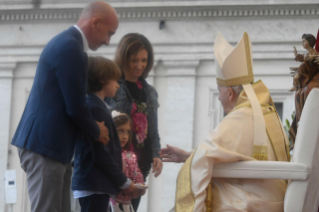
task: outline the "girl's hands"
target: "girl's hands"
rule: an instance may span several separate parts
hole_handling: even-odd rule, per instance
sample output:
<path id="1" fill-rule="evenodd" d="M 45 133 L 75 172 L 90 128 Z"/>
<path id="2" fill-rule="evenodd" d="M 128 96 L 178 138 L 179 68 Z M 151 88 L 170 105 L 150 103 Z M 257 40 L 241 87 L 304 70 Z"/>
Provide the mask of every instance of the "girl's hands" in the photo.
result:
<path id="1" fill-rule="evenodd" d="M 160 175 L 162 170 L 163 166 L 162 162 L 160 158 L 153 158 L 153 169 L 152 174 L 153 172 L 155 177 L 156 177 Z"/>

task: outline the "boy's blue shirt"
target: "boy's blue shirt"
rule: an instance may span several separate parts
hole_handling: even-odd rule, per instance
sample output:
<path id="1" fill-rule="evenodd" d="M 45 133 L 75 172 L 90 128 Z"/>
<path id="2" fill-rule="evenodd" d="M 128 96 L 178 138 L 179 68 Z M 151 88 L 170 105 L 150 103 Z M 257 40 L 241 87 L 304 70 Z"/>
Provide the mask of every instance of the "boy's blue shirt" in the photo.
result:
<path id="1" fill-rule="evenodd" d="M 122 171 L 122 164 L 121 147 L 116 128 L 114 124 L 110 113 L 106 107 L 105 103 L 97 96 L 94 94 L 87 94 L 87 103 L 94 119 L 100 122 L 104 121 L 106 127 L 108 128 L 110 140 L 108 144 L 104 146 L 90 135 L 83 133 L 79 134 L 78 140 L 76 144 L 74 163 L 74 174 L 72 180 L 72 190 L 84 190 L 104 192 L 110 194 L 117 195 L 120 191 L 119 187 L 123 186 L 127 179 L 126 175 Z"/>

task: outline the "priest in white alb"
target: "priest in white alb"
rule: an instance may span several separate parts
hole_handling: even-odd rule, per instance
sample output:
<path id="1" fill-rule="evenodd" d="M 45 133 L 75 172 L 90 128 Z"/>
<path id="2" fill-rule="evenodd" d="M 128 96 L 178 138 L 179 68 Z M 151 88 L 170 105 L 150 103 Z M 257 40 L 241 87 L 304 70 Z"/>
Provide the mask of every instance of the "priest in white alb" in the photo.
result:
<path id="1" fill-rule="evenodd" d="M 214 45 L 216 69 L 216 75 L 219 93 L 219 98 L 224 110 L 227 114 L 205 140 L 201 142 L 195 150 L 190 153 L 176 147 L 168 146 L 160 151 L 164 162 L 185 162 L 178 175 L 175 205 L 175 212 L 277 212 L 283 212 L 284 197 L 287 186 L 286 181 L 282 180 L 242 179 L 212 178 L 214 164 L 218 163 L 253 160 L 284 161 L 290 161 L 287 136 L 283 128 L 268 90 L 261 80 L 254 82 L 251 43 L 248 35 L 245 31 L 236 47 L 232 47 L 219 32 Z"/>

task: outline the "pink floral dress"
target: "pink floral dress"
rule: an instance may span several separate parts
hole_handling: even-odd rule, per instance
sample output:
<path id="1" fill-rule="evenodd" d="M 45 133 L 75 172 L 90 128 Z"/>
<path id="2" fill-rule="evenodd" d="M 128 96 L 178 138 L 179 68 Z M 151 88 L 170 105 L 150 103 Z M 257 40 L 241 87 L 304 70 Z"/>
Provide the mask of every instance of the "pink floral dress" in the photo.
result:
<path id="1" fill-rule="evenodd" d="M 123 170 L 123 171 L 129 179 L 130 179 L 136 184 L 138 183 L 143 184 L 145 183 L 144 180 L 143 176 L 138 166 L 137 159 L 136 155 L 131 151 L 122 150 Z M 116 202 L 119 203 L 126 205 L 127 205 L 131 204 L 131 198 L 120 194 L 116 196 Z"/>

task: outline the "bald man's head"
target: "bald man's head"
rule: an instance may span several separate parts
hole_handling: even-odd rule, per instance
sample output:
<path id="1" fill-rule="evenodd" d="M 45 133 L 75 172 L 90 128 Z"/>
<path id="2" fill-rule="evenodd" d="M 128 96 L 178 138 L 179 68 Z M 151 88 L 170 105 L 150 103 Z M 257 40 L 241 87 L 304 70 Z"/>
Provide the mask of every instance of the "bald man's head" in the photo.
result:
<path id="1" fill-rule="evenodd" d="M 112 15 L 117 13 L 115 11 L 109 3 L 102 1 L 97 1 L 91 3 L 84 8 L 81 15 L 81 18 L 90 18 L 94 16 L 104 16 L 112 14 Z"/>
<path id="2" fill-rule="evenodd" d="M 111 37 L 116 31 L 119 23 L 117 15 L 115 9 L 111 5 L 106 2 L 102 1 L 97 1 L 91 3 L 84 8 L 81 15 L 80 19 L 77 24 L 81 29 L 84 33 L 88 41 L 90 49 L 96 51 L 102 44 L 108 45 L 110 41 Z"/>

